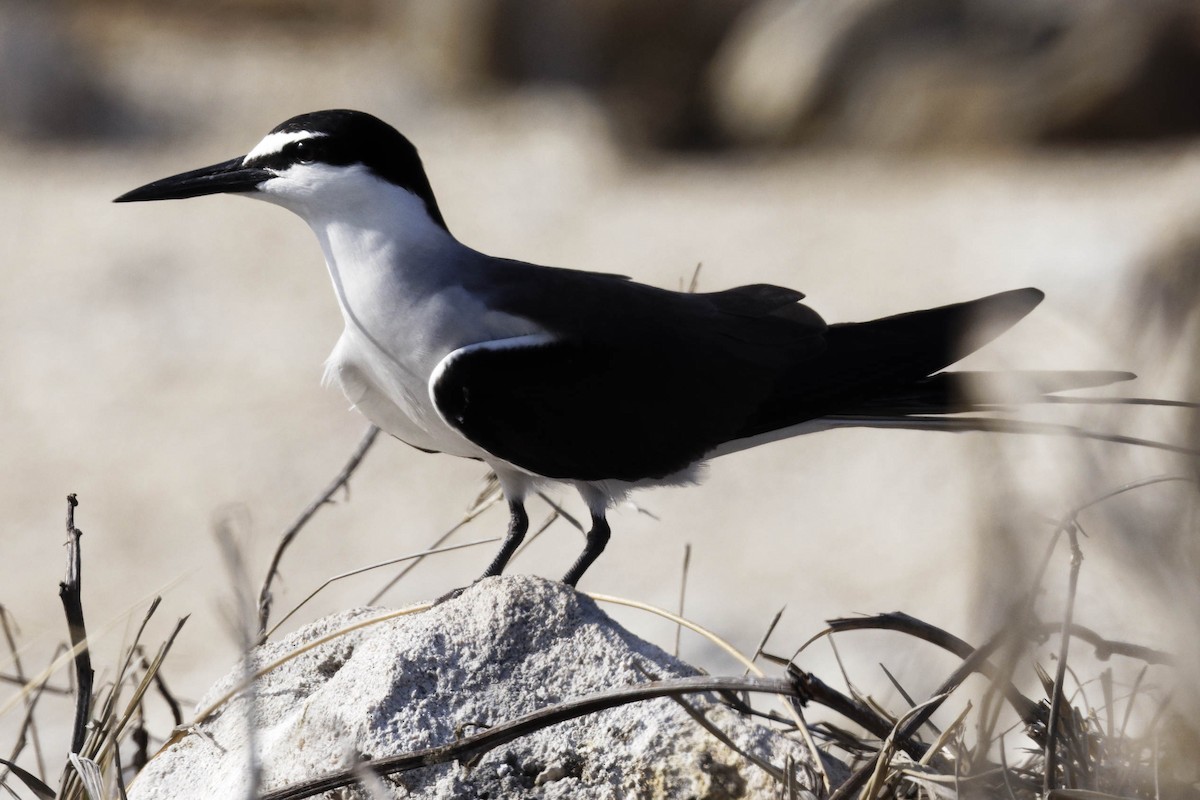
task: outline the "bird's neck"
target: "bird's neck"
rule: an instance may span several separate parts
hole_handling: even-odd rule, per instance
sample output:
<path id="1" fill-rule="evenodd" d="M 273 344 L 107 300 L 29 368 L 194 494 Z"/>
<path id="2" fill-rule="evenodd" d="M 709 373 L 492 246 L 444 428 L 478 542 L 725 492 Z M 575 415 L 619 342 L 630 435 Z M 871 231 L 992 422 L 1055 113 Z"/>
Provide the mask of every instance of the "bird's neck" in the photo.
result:
<path id="1" fill-rule="evenodd" d="M 412 308 L 453 280 L 455 267 L 469 250 L 431 218 L 422 200 L 407 192 L 396 190 L 376 202 L 338 208 L 331 214 L 310 214 L 306 216 L 322 247 L 336 295 L 347 325 L 378 336 L 394 333 L 406 308 Z"/>

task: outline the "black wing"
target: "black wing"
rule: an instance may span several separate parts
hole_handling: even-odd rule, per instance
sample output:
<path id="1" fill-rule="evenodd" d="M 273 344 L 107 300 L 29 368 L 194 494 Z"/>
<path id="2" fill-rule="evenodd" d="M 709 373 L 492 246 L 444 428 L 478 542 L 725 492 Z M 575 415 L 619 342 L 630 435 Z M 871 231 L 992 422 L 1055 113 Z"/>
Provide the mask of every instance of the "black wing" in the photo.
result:
<path id="1" fill-rule="evenodd" d="M 801 293 L 762 284 L 706 294 L 669 292 L 606 276 L 511 263 L 512 274 L 499 269 L 471 289 L 487 297 L 489 307 L 531 319 L 553 336 L 553 341 L 511 346 L 481 344 L 464 348 L 448 358 L 431 389 L 436 406 L 449 423 L 488 452 L 537 474 L 553 478 L 583 480 L 663 478 L 700 460 L 720 444 L 832 413 L 925 377 L 955 361 L 1024 316 L 1042 297 L 1036 289 L 1010 292 L 976 301 L 869 322 L 826 327 L 817 314 L 799 303 Z M 982 324 L 985 329 L 969 346 L 960 342 Z"/>
<path id="2" fill-rule="evenodd" d="M 489 452 L 534 473 L 554 478 L 584 480 L 661 478 L 686 467 L 735 434 L 772 391 L 781 369 L 821 352 L 826 326 L 816 313 L 799 304 L 800 292 L 759 284 L 705 295 L 670 292 L 610 277 L 522 265 L 538 271 L 510 284 L 495 275 L 478 290 L 488 292 L 489 307 L 533 319 L 556 339 L 552 342 L 526 346 L 478 345 L 462 349 L 448 358 L 431 388 L 439 412 L 463 434 Z"/>

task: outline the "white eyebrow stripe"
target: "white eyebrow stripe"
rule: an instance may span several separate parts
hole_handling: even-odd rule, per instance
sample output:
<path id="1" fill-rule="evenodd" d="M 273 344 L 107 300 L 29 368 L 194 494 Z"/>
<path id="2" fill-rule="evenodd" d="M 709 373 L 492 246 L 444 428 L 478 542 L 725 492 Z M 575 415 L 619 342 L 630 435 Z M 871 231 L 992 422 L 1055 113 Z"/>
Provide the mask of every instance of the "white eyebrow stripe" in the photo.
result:
<path id="1" fill-rule="evenodd" d="M 243 165 L 256 159 L 278 153 L 288 144 L 293 142 L 320 137 L 328 135 L 323 132 L 297 131 L 293 132 L 282 132 L 270 133 L 265 137 L 243 158 Z"/>

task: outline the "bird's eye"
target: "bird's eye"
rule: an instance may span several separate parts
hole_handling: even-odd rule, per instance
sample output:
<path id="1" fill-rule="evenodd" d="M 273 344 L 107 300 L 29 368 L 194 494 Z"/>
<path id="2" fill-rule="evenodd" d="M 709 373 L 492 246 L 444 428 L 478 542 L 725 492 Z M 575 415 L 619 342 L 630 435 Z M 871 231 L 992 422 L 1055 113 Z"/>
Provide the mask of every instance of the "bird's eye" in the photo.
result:
<path id="1" fill-rule="evenodd" d="M 302 141 L 294 143 L 294 153 L 296 161 L 301 164 L 310 164 L 314 163 L 316 156 L 314 147 L 309 142 Z"/>

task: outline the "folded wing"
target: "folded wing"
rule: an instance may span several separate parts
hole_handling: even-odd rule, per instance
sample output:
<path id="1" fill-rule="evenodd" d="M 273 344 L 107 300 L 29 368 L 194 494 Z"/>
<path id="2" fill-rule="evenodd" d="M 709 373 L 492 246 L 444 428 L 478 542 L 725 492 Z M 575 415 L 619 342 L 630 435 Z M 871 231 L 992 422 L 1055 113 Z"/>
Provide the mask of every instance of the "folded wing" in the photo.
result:
<path id="1" fill-rule="evenodd" d="M 496 456 L 536 474 L 568 481 L 662 479 L 703 459 L 722 444 L 854 408 L 877 397 L 897 395 L 985 343 L 1027 314 L 1042 299 L 1039 290 L 1023 289 L 969 302 L 867 322 L 826 326 L 817 314 L 799 303 L 802 294 L 775 286 L 755 285 L 709 294 L 668 292 L 605 276 L 587 276 L 541 268 L 537 281 L 514 281 L 510 286 L 538 287 L 536 297 L 492 280 L 490 306 L 531 319 L 546 332 L 532 337 L 472 344 L 446 357 L 431 382 L 430 393 L 442 417 L 469 439 Z"/>

